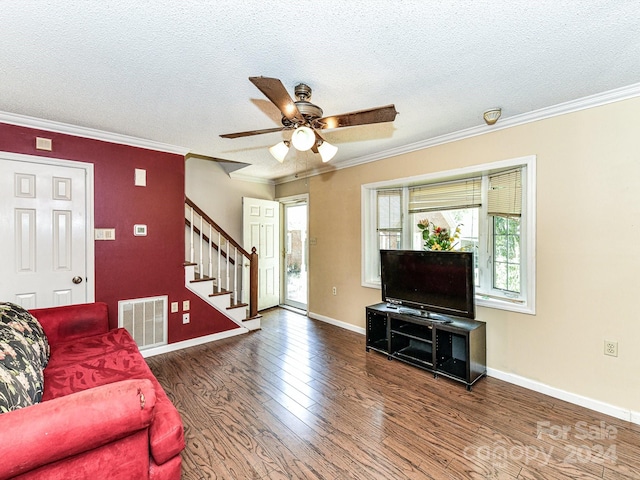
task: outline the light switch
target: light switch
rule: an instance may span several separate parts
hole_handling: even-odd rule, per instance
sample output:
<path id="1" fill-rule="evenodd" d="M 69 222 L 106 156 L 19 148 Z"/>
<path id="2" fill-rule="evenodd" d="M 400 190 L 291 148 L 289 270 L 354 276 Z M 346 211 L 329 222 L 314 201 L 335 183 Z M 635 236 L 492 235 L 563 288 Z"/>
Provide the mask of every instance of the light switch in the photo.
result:
<path id="1" fill-rule="evenodd" d="M 185 311 L 185 312 L 190 310 L 190 302 L 189 300 L 185 300 L 184 302 L 183 300 L 183 311 Z"/>
<path id="2" fill-rule="evenodd" d="M 142 169 L 135 169 L 135 186 L 146 186 L 146 170 Z"/>
<path id="3" fill-rule="evenodd" d="M 115 228 L 95 228 L 94 233 L 94 239 L 97 240 L 115 240 Z"/>
<path id="4" fill-rule="evenodd" d="M 179 310 L 179 303 L 177 302 L 171 302 L 171 313 L 177 313 Z"/>

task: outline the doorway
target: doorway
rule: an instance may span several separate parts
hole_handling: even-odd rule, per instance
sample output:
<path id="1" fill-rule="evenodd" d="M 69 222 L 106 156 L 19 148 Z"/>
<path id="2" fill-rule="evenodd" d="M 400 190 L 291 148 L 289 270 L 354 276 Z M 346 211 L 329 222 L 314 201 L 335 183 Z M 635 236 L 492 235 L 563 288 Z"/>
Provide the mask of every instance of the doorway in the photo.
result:
<path id="1" fill-rule="evenodd" d="M 308 243 L 307 239 L 308 213 L 308 204 L 306 198 L 293 201 L 283 202 L 284 221 L 283 238 L 284 242 L 283 277 L 283 303 L 288 306 L 307 311 L 308 297 Z"/>
<path id="2" fill-rule="evenodd" d="M 256 246 L 259 259 L 258 264 L 258 311 L 279 305 L 280 294 L 279 290 L 280 280 L 279 243 L 280 237 L 279 233 L 280 223 L 280 204 L 276 201 L 243 197 L 243 241 L 246 250 L 251 251 L 252 247 Z"/>
<path id="3" fill-rule="evenodd" d="M 0 214 L 4 221 L 0 247 L 6 259 L 0 266 L 0 297 L 29 309 L 91 302 L 94 298 L 94 287 L 93 210 L 93 164 L 3 152 L 0 155 Z"/>

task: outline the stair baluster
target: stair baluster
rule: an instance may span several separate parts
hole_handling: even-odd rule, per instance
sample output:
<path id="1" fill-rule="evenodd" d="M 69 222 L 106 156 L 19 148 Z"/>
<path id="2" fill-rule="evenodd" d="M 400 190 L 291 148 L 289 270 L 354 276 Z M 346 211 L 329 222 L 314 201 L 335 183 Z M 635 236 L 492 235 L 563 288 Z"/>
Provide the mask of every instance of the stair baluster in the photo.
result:
<path id="1" fill-rule="evenodd" d="M 198 268 L 194 275 L 202 281 L 210 280 L 213 284 L 212 289 L 212 295 L 219 294 L 230 294 L 233 303 L 229 308 L 249 306 L 248 319 L 258 319 L 257 304 L 258 256 L 254 246 L 250 254 L 245 250 L 188 198 L 185 202 L 185 221 L 189 237 L 187 254 L 188 262 Z M 243 268 L 246 264 L 249 268 L 248 272 Z M 213 236 L 217 235 L 217 244 Z"/>
<path id="2" fill-rule="evenodd" d="M 213 277 L 213 263 L 212 254 L 213 250 L 212 245 L 212 227 L 210 223 L 209 225 L 209 244 L 208 242 L 209 247 L 208 252 L 209 252 L 208 257 L 208 277 L 211 278 Z"/>

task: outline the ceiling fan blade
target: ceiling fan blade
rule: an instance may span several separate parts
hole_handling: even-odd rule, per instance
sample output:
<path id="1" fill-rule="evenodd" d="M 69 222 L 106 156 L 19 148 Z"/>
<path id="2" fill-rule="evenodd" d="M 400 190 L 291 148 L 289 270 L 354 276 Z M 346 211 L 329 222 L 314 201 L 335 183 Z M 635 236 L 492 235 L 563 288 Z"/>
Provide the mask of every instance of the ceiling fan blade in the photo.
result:
<path id="1" fill-rule="evenodd" d="M 230 139 L 262 134 L 282 131 L 285 127 L 275 127 L 273 128 L 256 130 L 226 134 L 220 135 L 220 137 L 225 138 L 230 138 Z"/>
<path id="2" fill-rule="evenodd" d="M 322 129 L 328 129 L 368 124 L 388 122 L 394 121 L 397 114 L 395 107 L 392 103 L 391 105 L 375 108 L 351 112 L 339 115 L 335 115 L 321 118 L 317 121 L 322 124 Z"/>
<path id="3" fill-rule="evenodd" d="M 259 76 L 261 77 L 249 77 L 249 79 L 273 104 L 277 106 L 280 111 L 287 119 L 292 120 L 304 121 L 304 119 L 293 100 L 279 79 Z"/>

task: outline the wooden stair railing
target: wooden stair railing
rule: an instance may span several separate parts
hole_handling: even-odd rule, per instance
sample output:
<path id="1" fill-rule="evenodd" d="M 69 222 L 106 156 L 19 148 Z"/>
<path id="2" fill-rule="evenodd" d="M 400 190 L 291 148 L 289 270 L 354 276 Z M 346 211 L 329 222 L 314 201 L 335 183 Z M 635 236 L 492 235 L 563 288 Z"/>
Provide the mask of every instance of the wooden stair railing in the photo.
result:
<path id="1" fill-rule="evenodd" d="M 247 262 L 249 267 L 248 286 L 248 292 L 249 320 L 258 317 L 258 255 L 254 246 L 250 254 L 241 246 L 190 199 L 185 197 L 185 224 L 189 230 L 188 261 L 196 265 L 201 278 L 215 279 L 215 285 L 213 294 L 231 293 L 236 305 L 242 305 L 243 299 L 247 296 L 246 279 L 242 266 Z"/>

